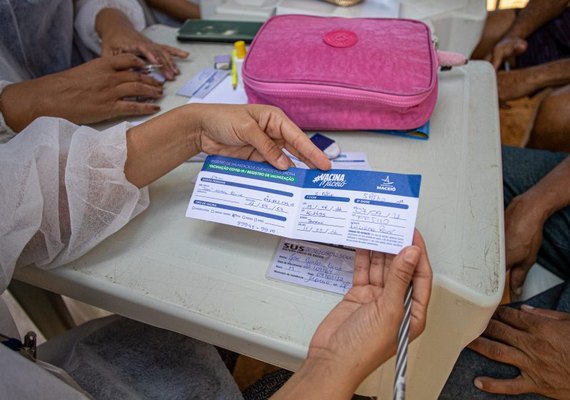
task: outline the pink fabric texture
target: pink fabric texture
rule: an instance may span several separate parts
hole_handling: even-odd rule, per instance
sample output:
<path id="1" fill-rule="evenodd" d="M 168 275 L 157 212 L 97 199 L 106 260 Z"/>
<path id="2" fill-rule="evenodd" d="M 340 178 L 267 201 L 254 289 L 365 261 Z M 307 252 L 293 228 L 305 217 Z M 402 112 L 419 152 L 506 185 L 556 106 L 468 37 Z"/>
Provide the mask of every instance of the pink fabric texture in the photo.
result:
<path id="1" fill-rule="evenodd" d="M 271 104 L 282 108 L 292 120 L 304 129 L 343 130 L 370 129 L 414 129 L 427 122 L 435 106 L 437 95 L 437 60 L 429 28 L 420 21 L 396 19 L 316 17 L 302 15 L 283 15 L 270 18 L 259 31 L 251 46 L 243 67 L 243 79 L 249 103 Z"/>

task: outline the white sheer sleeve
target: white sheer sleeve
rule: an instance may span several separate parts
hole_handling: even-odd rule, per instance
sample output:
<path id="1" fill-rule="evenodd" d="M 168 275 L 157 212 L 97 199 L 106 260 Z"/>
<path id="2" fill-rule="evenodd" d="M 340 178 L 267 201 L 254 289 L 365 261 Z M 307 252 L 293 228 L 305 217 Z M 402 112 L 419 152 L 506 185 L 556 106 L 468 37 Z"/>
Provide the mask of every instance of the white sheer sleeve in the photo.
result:
<path id="1" fill-rule="evenodd" d="M 127 154 L 126 143 L 126 131 L 130 125 L 124 123 L 100 132 L 88 127 L 80 127 L 62 119 L 44 117 L 36 120 L 6 144 L 0 144 L 0 235 L 0 294 L 7 287 L 16 264 L 25 265 L 33 264 L 42 268 L 53 268 L 80 257 L 110 235 L 117 231 L 148 206 L 149 202 L 147 189 L 140 190 L 125 178 L 124 169 Z"/>
<path id="2" fill-rule="evenodd" d="M 12 138 L 16 133 L 7 125 L 2 112 L 0 112 L 0 143 L 6 142 Z M 2 109 L 1 105 L 2 97 L 2 93 L 5 87 L 12 83 L 11 82 L 0 80 L 0 109 Z"/>
<path id="3" fill-rule="evenodd" d="M 84 45 L 90 50 L 97 54 L 100 54 L 100 38 L 95 29 L 95 20 L 98 13 L 105 8 L 114 8 L 123 12 L 129 19 L 137 31 L 142 31 L 145 27 L 145 18 L 143 10 L 137 0 L 78 0 L 76 4 L 75 29 Z"/>

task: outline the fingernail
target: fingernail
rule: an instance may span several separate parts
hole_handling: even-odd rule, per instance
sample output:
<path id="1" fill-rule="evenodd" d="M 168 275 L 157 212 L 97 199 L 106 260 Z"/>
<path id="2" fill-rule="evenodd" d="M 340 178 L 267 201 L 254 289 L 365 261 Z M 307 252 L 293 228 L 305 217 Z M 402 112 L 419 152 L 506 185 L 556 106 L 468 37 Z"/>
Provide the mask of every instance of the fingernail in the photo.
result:
<path id="1" fill-rule="evenodd" d="M 521 304 L 521 308 L 527 310 L 532 310 L 536 308 L 532 306 L 527 304 L 523 304 L 522 306 Z"/>
<path id="2" fill-rule="evenodd" d="M 288 169 L 290 165 L 289 162 L 288 158 L 283 154 L 281 154 L 281 156 L 277 159 L 276 163 L 280 169 Z"/>
<path id="3" fill-rule="evenodd" d="M 516 296 L 520 296 L 522 293 L 522 287 L 518 286 L 520 287 L 515 287 L 513 288 L 513 292 Z"/>
<path id="4" fill-rule="evenodd" d="M 479 378 L 476 378 L 474 381 L 474 386 L 479 389 L 482 390 L 483 388 L 483 384 Z"/>
<path id="5" fill-rule="evenodd" d="M 406 249 L 404 256 L 404 261 L 411 264 L 417 264 L 418 261 L 420 256 L 420 251 L 418 247 L 414 246 L 411 246 Z"/>

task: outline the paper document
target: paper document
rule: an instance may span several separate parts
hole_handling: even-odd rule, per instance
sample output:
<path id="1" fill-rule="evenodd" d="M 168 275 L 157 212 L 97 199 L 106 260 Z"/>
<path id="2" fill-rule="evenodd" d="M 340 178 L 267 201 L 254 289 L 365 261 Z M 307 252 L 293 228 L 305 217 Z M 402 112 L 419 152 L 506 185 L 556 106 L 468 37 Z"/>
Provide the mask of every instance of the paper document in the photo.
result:
<path id="1" fill-rule="evenodd" d="M 228 76 L 223 80 L 202 98 L 193 97 L 189 99 L 188 104 L 196 103 L 215 104 L 247 104 L 247 96 L 244 88 L 239 85 L 233 91 L 231 80 L 231 76 Z"/>
<path id="2" fill-rule="evenodd" d="M 177 90 L 176 94 L 182 96 L 203 99 L 229 75 L 229 71 L 214 69 L 216 68 L 206 68 L 202 70 L 189 81 Z"/>
<path id="3" fill-rule="evenodd" d="M 276 252 L 273 262 L 268 269 L 267 276 L 269 278 L 299 285 L 342 294 L 346 293 L 352 285 L 353 266 L 355 253 L 353 249 L 331 245 L 290 239 L 281 239 Z M 370 170 L 366 152 L 346 152 L 331 161 L 333 169 L 349 169 Z M 305 164 L 292 155 L 291 157 L 294 163 L 299 168 L 308 168 Z"/>
<path id="4" fill-rule="evenodd" d="M 333 169 L 348 169 L 369 170 L 370 168 L 368 161 L 367 154 L 364 152 L 342 152 L 336 159 L 330 160 Z M 287 154 L 291 159 L 297 168 L 303 168 L 308 169 L 308 166 L 300 160 L 294 156 L 287 152 Z"/>
<path id="5" fill-rule="evenodd" d="M 331 245 L 288 239 L 281 239 L 274 260 L 267 273 L 267 277 L 291 283 L 337 293 L 344 294 L 351 288 L 353 275 L 355 250 Z"/>
<path id="6" fill-rule="evenodd" d="M 208 156 L 200 173 L 185 216 L 240 227 L 290 238 L 363 248 L 396 254 L 404 247 L 412 244 L 420 188 L 421 176 L 369 171 L 347 170 L 332 170 L 326 171 L 291 168 L 286 171 L 280 171 L 267 164 L 218 156 Z"/>

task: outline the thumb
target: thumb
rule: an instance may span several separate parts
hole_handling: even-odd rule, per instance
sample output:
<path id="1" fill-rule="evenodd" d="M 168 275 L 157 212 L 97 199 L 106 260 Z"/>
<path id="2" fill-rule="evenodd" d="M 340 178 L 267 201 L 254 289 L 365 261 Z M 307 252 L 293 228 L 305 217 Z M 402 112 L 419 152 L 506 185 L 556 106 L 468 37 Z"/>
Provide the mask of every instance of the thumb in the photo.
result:
<path id="1" fill-rule="evenodd" d="M 388 306 L 396 306 L 403 305 L 404 300 L 407 289 L 411 282 L 416 267 L 420 259 L 421 251 L 419 247 L 415 246 L 411 246 L 405 248 L 395 257 L 390 266 L 385 286 L 385 293 L 384 297 Z"/>
<path id="2" fill-rule="evenodd" d="M 522 287 L 524 283 L 529 270 L 531 266 L 517 266 L 511 268 L 510 277 L 510 281 L 511 289 L 518 297 L 522 292 Z"/>
<path id="3" fill-rule="evenodd" d="M 276 143 L 258 126 L 253 128 L 249 135 L 247 140 L 268 163 L 281 170 L 286 170 L 291 166 L 289 158 L 287 157 Z"/>
<path id="4" fill-rule="evenodd" d="M 528 45 L 527 41 L 522 39 L 518 39 L 514 47 L 514 53 L 517 55 L 524 53 L 527 49 Z"/>

